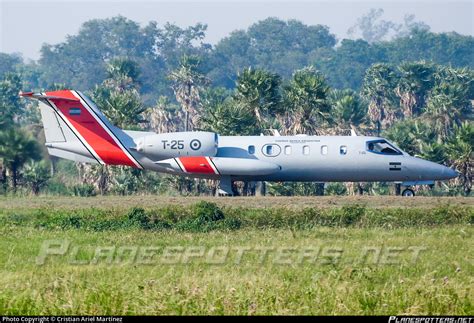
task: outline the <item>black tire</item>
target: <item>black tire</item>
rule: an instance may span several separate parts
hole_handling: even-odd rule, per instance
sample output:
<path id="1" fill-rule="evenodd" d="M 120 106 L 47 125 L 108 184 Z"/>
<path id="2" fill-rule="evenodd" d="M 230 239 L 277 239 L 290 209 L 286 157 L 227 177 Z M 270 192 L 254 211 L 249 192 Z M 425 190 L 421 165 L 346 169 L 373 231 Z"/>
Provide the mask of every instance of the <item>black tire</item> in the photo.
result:
<path id="1" fill-rule="evenodd" d="M 408 188 L 404 190 L 403 191 L 401 195 L 405 197 L 413 197 L 415 196 L 415 192 L 411 189 L 408 189 Z"/>

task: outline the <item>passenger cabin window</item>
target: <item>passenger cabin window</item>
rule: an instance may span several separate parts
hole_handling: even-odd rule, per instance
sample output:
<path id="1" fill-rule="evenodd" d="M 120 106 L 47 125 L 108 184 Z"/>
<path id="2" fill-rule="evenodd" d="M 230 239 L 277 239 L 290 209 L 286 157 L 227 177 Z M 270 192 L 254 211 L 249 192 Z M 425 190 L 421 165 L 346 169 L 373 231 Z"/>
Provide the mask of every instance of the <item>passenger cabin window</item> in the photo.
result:
<path id="1" fill-rule="evenodd" d="M 322 147 L 321 145 L 321 154 L 323 155 L 327 155 L 328 151 L 328 147 L 327 145 L 323 145 Z"/>
<path id="2" fill-rule="evenodd" d="M 340 154 L 342 155 L 346 155 L 347 153 L 347 146 L 343 145 L 341 146 L 340 147 Z"/>
<path id="3" fill-rule="evenodd" d="M 272 155 L 273 153 L 273 146 L 271 145 L 267 145 L 266 148 L 266 155 Z"/>
<path id="4" fill-rule="evenodd" d="M 249 146 L 248 147 L 248 153 L 250 154 L 254 154 L 255 152 L 255 146 L 251 145 Z"/>
<path id="5" fill-rule="evenodd" d="M 287 145 L 284 149 L 285 155 L 290 155 L 292 151 L 292 150 L 291 146 Z"/>
<path id="6" fill-rule="evenodd" d="M 273 144 L 267 144 L 262 147 L 262 153 L 266 156 L 270 157 L 274 157 L 279 155 L 281 151 L 281 147 L 279 145 Z"/>
<path id="7" fill-rule="evenodd" d="M 385 140 L 375 140 L 373 141 L 368 141 L 367 144 L 367 151 L 378 154 L 389 155 L 402 155 L 402 152 L 400 151 L 392 145 Z"/>
<path id="8" fill-rule="evenodd" d="M 310 147 L 306 145 L 304 146 L 303 147 L 303 154 L 305 155 L 309 155 L 310 151 Z"/>

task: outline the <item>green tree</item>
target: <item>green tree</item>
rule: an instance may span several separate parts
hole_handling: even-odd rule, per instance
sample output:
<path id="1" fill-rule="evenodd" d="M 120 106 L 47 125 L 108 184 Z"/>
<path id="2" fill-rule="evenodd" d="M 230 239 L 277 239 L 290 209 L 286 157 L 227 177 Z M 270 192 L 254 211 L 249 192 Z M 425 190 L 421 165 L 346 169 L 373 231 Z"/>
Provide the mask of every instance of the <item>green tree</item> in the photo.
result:
<path id="1" fill-rule="evenodd" d="M 222 135 L 259 135 L 257 120 L 254 114 L 234 100 L 230 91 L 223 88 L 211 88 L 203 92 L 202 100 L 203 110 L 200 120 L 201 128 L 208 131 L 213 131 Z"/>
<path id="2" fill-rule="evenodd" d="M 459 126 L 454 126 L 452 135 L 447 139 L 446 148 L 447 159 L 449 164 L 460 173 L 459 179 L 465 194 L 469 195 L 472 189 L 472 180 L 473 174 L 472 170 L 474 166 L 474 125 L 470 122 L 466 121 Z"/>
<path id="3" fill-rule="evenodd" d="M 157 133 L 162 133 L 175 132 L 179 131 L 182 127 L 182 121 L 184 117 L 182 110 L 177 104 L 173 103 L 165 96 L 161 96 L 153 107 L 150 107 L 146 112 L 146 119 L 148 122 L 148 128 L 153 131 Z"/>
<path id="4" fill-rule="evenodd" d="M 261 130 L 269 126 L 270 119 L 282 112 L 282 100 L 280 91 L 281 79 L 279 75 L 259 69 L 247 68 L 238 77 L 236 84 L 236 88 L 234 98 L 238 105 L 253 114 L 255 117 Z"/>
<path id="5" fill-rule="evenodd" d="M 20 56 L 16 54 L 12 54 L 0 53 L 0 79 L 3 79 L 7 73 L 13 73 L 17 72 L 18 67 L 22 65 L 23 64 L 23 60 Z"/>
<path id="6" fill-rule="evenodd" d="M 400 77 L 395 91 L 400 100 L 400 105 L 406 118 L 407 117 L 418 116 L 423 112 L 427 96 L 434 84 L 434 77 L 435 67 L 424 62 L 405 62 L 398 66 Z"/>
<path id="7" fill-rule="evenodd" d="M 159 26 L 157 22 L 152 21 L 142 28 L 139 23 L 121 16 L 116 16 L 108 19 L 92 19 L 83 23 L 77 34 L 68 36 L 65 41 L 54 45 L 46 44 L 42 46 L 39 64 L 41 72 L 40 81 L 40 87 L 46 87 L 54 82 L 67 83 L 70 88 L 82 90 L 90 89 L 107 77 L 106 67 L 109 60 L 115 57 L 127 57 L 137 62 L 141 69 L 140 80 L 147 103 L 153 102 L 161 95 L 171 94 L 168 81 L 164 78 L 157 78 L 157 75 L 163 75 L 177 66 L 179 59 L 183 54 L 208 55 L 211 46 L 203 42 L 207 25 L 198 24 L 184 28 L 168 23 Z"/>
<path id="8" fill-rule="evenodd" d="M 19 75 L 15 73 L 6 73 L 0 81 L 0 129 L 12 126 L 14 122 L 16 122 L 21 114 L 24 112 L 24 106 L 19 96 L 19 93 L 22 89 L 22 84 L 21 79 Z"/>
<path id="9" fill-rule="evenodd" d="M 474 67 L 474 54 L 472 50 L 474 46 L 474 36 L 461 35 L 454 32 L 444 33 L 434 33 L 429 31 L 424 28 L 412 28 L 408 34 L 396 38 L 389 42 L 385 42 L 381 44 L 384 48 L 386 55 L 386 61 L 395 64 L 405 61 L 430 61 L 437 64 L 446 65 L 451 65 L 455 67 Z"/>
<path id="10" fill-rule="evenodd" d="M 435 75 L 435 84 L 430 93 L 426 108 L 426 116 L 428 121 L 432 123 L 434 128 L 438 131 L 440 141 L 449 136 L 451 130 L 455 125 L 460 126 L 462 120 L 466 119 L 472 111 L 472 105 L 473 93 L 472 89 L 474 85 L 474 73 L 468 69 L 455 69 L 447 67 L 439 67 L 438 71 Z"/>
<path id="11" fill-rule="evenodd" d="M 116 170 L 119 174 L 121 166 L 113 166 L 94 164 L 89 164 L 81 163 L 76 165 L 77 166 L 81 175 L 82 184 L 83 184 L 95 187 L 100 193 L 102 196 L 109 192 L 111 182 L 113 182 L 114 170 Z"/>
<path id="12" fill-rule="evenodd" d="M 103 81 L 101 85 L 96 86 L 92 93 L 92 98 L 114 125 L 123 128 L 129 127 L 136 128 L 138 124 L 145 122 L 142 114 L 146 109 L 143 104 L 138 90 L 138 86 L 136 79 L 139 74 L 138 65 L 134 61 L 124 58 L 116 58 L 111 60 L 107 67 L 107 74 L 108 78 Z"/>
<path id="13" fill-rule="evenodd" d="M 204 114 L 201 118 L 201 123 L 203 130 L 213 131 L 222 135 L 234 136 L 245 135 L 259 135 L 255 132 L 258 128 L 256 120 L 254 115 L 250 113 L 247 109 L 234 102 L 230 99 L 210 109 L 206 109 Z"/>
<path id="14" fill-rule="evenodd" d="M 45 187 L 51 176 L 50 173 L 50 167 L 46 164 L 44 160 L 39 162 L 31 162 L 25 167 L 23 176 L 26 183 L 31 189 L 34 195 L 38 195 L 41 189 Z"/>
<path id="15" fill-rule="evenodd" d="M 172 82 L 172 87 L 177 100 L 183 108 L 185 114 L 184 127 L 184 131 L 192 130 L 196 124 L 197 120 L 197 114 L 201 104 L 200 93 L 203 87 L 209 83 L 209 80 L 203 75 L 199 69 L 200 59 L 196 56 L 192 56 L 184 55 L 181 60 L 178 68 L 170 73 L 168 77 Z"/>
<path id="16" fill-rule="evenodd" d="M 112 187 L 113 192 L 117 193 L 121 195 L 127 195 L 132 194 L 137 192 L 141 181 L 141 177 L 142 173 L 139 169 L 119 167 L 115 169 L 113 180 L 113 189 Z"/>
<path id="17" fill-rule="evenodd" d="M 440 155 L 434 154 L 434 155 L 427 153 L 430 151 L 437 150 L 437 147 L 427 147 L 426 143 L 436 143 L 437 134 L 436 130 L 425 121 L 419 118 L 410 118 L 398 122 L 388 129 L 384 131 L 383 135 L 399 146 L 403 150 L 411 155 L 418 156 L 422 156 L 426 157 L 430 160 L 435 161 L 433 157 L 437 156 L 436 161 L 444 162 L 443 158 L 440 159 Z"/>
<path id="18" fill-rule="evenodd" d="M 140 68 L 137 62 L 131 59 L 122 57 L 116 57 L 111 59 L 106 66 L 107 78 L 109 79 L 108 82 L 112 84 L 114 87 L 122 89 L 128 89 L 134 86 L 134 82 L 136 82 L 140 75 Z"/>
<path id="19" fill-rule="evenodd" d="M 329 99 L 331 107 L 331 124 L 336 130 L 341 131 L 351 129 L 355 130 L 358 128 L 363 128 L 367 120 L 367 112 L 368 106 L 364 99 L 359 96 L 355 91 L 348 89 L 344 90 L 334 90 L 330 92 Z"/>
<path id="20" fill-rule="evenodd" d="M 9 128 L 0 132 L 0 156 L 3 161 L 3 165 L 11 172 L 11 181 L 14 192 L 16 191 L 18 182 L 19 173 L 22 166 L 29 161 L 34 160 L 39 160 L 41 157 L 41 152 L 36 140 L 28 133 L 22 129 Z"/>
<path id="21" fill-rule="evenodd" d="M 364 76 L 367 69 L 372 65 L 378 62 L 382 62 L 387 61 L 387 55 L 386 50 L 382 43 L 371 44 L 361 39 L 353 40 L 347 39 L 343 39 L 337 47 L 333 49 L 321 50 L 315 52 L 311 59 L 311 63 L 326 75 L 331 86 L 339 89 L 350 88 L 359 91 L 362 85 Z"/>
<path id="22" fill-rule="evenodd" d="M 334 47 L 336 43 L 336 39 L 327 26 L 319 25 L 306 25 L 296 20 L 290 20 L 286 21 L 275 18 L 267 18 L 252 25 L 246 30 L 237 30 L 218 42 L 211 54 L 209 63 L 211 67 L 209 77 L 214 80 L 216 85 L 232 88 L 238 76 L 238 72 L 251 66 L 260 69 L 267 70 L 280 75 L 285 78 L 290 78 L 294 70 L 302 68 L 312 63 L 312 58 L 319 56 L 319 51 L 328 50 Z"/>
<path id="23" fill-rule="evenodd" d="M 321 134 L 325 131 L 321 130 L 328 125 L 330 118 L 330 111 L 331 107 L 328 100 L 329 88 L 323 75 L 310 66 L 309 67 L 296 71 L 289 83 L 285 88 L 285 106 L 287 109 L 285 119 L 287 119 L 285 123 L 288 128 L 288 133 L 295 134 L 307 134 L 312 135 Z"/>
<path id="24" fill-rule="evenodd" d="M 397 118 L 397 111 L 394 107 L 395 85 L 397 81 L 397 77 L 394 70 L 389 65 L 381 63 L 378 63 L 371 66 L 366 72 L 362 89 L 362 94 L 369 102 L 368 117 L 376 126 L 378 136 L 380 134 L 383 125 L 391 125 Z"/>
<path id="25" fill-rule="evenodd" d="M 382 41 L 392 34 L 392 35 L 398 31 L 401 26 L 391 21 L 382 20 L 380 19 L 384 13 L 384 10 L 380 8 L 376 9 L 372 8 L 368 13 L 357 19 L 357 22 L 353 26 L 349 28 L 348 33 L 349 35 L 353 35 L 360 31 L 362 39 L 370 43 Z"/>
<path id="26" fill-rule="evenodd" d="M 139 90 L 138 79 L 140 74 L 140 70 L 138 64 L 129 58 L 119 57 L 110 60 L 106 67 L 107 77 L 100 86 L 96 86 L 92 94 L 93 99 L 101 109 L 104 114 L 110 119 L 111 123 L 121 128 L 140 129 L 140 124 L 145 123 L 144 113 L 146 108 L 142 102 Z M 84 182 L 94 184 L 102 195 L 106 194 L 110 189 L 111 184 L 120 187 L 121 183 L 120 179 L 124 178 L 125 171 L 120 167 L 110 167 L 107 165 L 88 165 L 83 167 Z"/>

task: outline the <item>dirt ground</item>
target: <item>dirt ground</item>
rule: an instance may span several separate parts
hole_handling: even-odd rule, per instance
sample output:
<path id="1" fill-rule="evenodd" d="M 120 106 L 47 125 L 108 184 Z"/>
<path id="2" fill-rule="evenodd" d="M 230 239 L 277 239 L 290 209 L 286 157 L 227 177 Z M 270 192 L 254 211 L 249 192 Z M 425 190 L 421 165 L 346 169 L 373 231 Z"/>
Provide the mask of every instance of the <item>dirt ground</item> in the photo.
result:
<path id="1" fill-rule="evenodd" d="M 474 198 L 470 197 L 415 197 L 379 196 L 326 196 L 322 197 L 316 196 L 304 197 L 188 197 L 149 196 L 115 196 L 81 197 L 59 197 L 51 196 L 29 197 L 0 197 L 0 208 L 7 209 L 53 208 L 58 209 L 103 208 L 127 208 L 137 206 L 148 208 L 158 207 L 171 204 L 176 205 L 188 205 L 203 200 L 212 201 L 221 206 L 265 208 L 274 207 L 287 207 L 292 208 L 315 207 L 327 207 L 342 206 L 350 204 L 361 204 L 371 207 L 381 208 L 390 207 L 407 207 L 430 208 L 447 204 L 474 207 Z"/>

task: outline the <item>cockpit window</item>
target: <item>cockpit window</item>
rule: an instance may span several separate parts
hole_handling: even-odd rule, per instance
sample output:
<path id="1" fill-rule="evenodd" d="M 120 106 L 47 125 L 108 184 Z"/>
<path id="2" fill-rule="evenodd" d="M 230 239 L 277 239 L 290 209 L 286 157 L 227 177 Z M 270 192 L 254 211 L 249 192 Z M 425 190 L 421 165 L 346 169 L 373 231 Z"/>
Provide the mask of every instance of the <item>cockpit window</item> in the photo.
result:
<path id="1" fill-rule="evenodd" d="M 390 155 L 402 155 L 401 151 L 400 151 L 385 140 L 376 140 L 372 141 L 368 141 L 367 144 L 367 151 L 379 154 Z"/>

